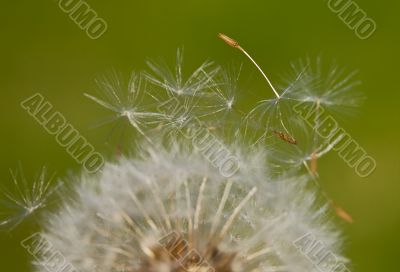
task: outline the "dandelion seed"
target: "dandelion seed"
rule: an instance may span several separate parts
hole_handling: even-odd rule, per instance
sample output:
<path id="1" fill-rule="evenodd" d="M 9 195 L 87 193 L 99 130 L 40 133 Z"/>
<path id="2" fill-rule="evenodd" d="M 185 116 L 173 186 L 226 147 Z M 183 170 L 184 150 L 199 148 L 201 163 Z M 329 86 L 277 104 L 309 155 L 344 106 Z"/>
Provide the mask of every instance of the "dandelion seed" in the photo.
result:
<path id="1" fill-rule="evenodd" d="M 297 145 L 297 141 L 290 135 L 283 133 L 284 132 L 273 131 L 274 134 L 282 140 L 291 144 Z"/>
<path id="2" fill-rule="evenodd" d="M 168 117 L 166 115 L 151 109 L 151 105 L 143 105 L 144 101 L 144 92 L 143 81 L 139 75 L 133 72 L 127 86 L 123 83 L 121 77 L 115 73 L 110 78 L 103 80 L 99 80 L 98 84 L 102 92 L 101 98 L 98 98 L 89 94 L 84 95 L 103 107 L 115 113 L 113 117 L 105 122 L 110 122 L 122 118 L 128 120 L 129 124 L 142 136 L 149 140 L 148 136 L 145 132 L 148 127 L 155 126 Z M 153 100 L 154 96 L 149 95 Z"/>
<path id="3" fill-rule="evenodd" d="M 155 75 L 154 76 L 146 72 L 146 76 L 149 81 L 155 85 L 164 89 L 172 96 L 199 96 L 204 95 L 204 91 L 214 86 L 212 80 L 219 70 L 219 67 L 213 67 L 213 62 L 205 62 L 196 69 L 193 72 L 187 79 L 184 79 L 183 70 L 183 49 L 177 49 L 176 65 L 173 72 L 166 64 L 158 64 L 151 61 L 147 62 L 148 66 Z"/>
<path id="4" fill-rule="evenodd" d="M 274 130 L 278 131 L 283 130 L 286 134 L 290 134 L 284 119 L 285 114 L 290 116 L 291 114 L 284 111 L 283 108 L 287 111 L 291 111 L 289 105 L 283 105 L 283 101 L 292 99 L 287 96 L 287 95 L 292 89 L 294 85 L 292 83 L 289 87 L 285 88 L 280 95 L 277 90 L 261 68 L 249 54 L 240 46 L 238 42 L 229 37 L 224 34 L 219 34 L 219 37 L 231 46 L 240 50 L 257 68 L 269 85 L 276 97 L 272 99 L 266 99 L 259 102 L 258 105 L 249 112 L 246 117 L 247 126 L 246 127 L 246 135 L 249 127 L 253 126 L 249 123 L 257 123 L 258 130 L 262 131 L 261 135 L 256 139 L 255 144 L 257 144 L 266 138 L 269 132 Z"/>
<path id="5" fill-rule="evenodd" d="M 360 84 L 360 81 L 353 79 L 357 72 L 355 71 L 349 73 L 344 69 L 333 63 L 329 66 L 324 65 L 319 56 L 313 64 L 310 58 L 304 59 L 306 60 L 301 59 L 291 65 L 293 76 L 288 76 L 287 82 L 293 82 L 293 77 L 300 73 L 304 74 L 297 82 L 297 86 L 290 94 L 290 98 L 297 101 L 313 103 L 314 105 L 318 103 L 322 107 L 337 113 L 354 113 L 356 109 L 362 102 L 365 98 L 354 89 Z"/>
<path id="6" fill-rule="evenodd" d="M 238 125 L 242 122 L 237 122 L 240 120 L 246 115 L 243 111 L 238 108 L 237 103 L 239 98 L 238 83 L 242 68 L 241 64 L 237 70 L 232 67 L 224 68 L 212 81 L 216 84 L 210 89 L 211 93 L 210 96 L 203 102 L 199 108 L 200 114 L 198 116 L 200 120 L 204 121 L 213 120 L 213 126 L 220 127 L 220 128 L 228 125 Z"/>
<path id="7" fill-rule="evenodd" d="M 311 168 L 316 166 L 316 159 L 319 159 L 331 151 L 335 143 L 329 143 L 325 141 L 320 141 L 321 139 L 315 137 L 315 132 L 307 127 L 304 123 L 304 121 L 299 117 L 294 116 L 287 120 L 290 125 L 288 134 L 280 131 L 274 132 L 275 137 L 270 139 L 269 144 L 273 155 L 271 157 L 273 158 L 272 162 L 285 168 L 289 167 L 294 168 L 305 168 L 310 175 L 317 174 Z"/>
<path id="8" fill-rule="evenodd" d="M 334 207 L 337 215 L 345 221 L 349 223 L 353 223 L 354 221 L 350 214 L 344 210 L 344 209 L 339 206 L 335 204 L 333 204 Z"/>
<path id="9" fill-rule="evenodd" d="M 245 119 L 247 124 L 245 133 L 250 135 L 249 129 L 250 127 L 254 131 L 261 131 L 261 135 L 256 138 L 255 143 L 256 144 L 267 139 L 269 134 L 274 131 L 278 131 L 284 134 L 289 135 L 291 134 L 290 130 L 289 121 L 293 114 L 290 105 L 283 100 L 286 98 L 280 98 L 278 99 L 269 99 L 260 101 L 257 106 L 252 109 L 246 116 Z"/>
<path id="10" fill-rule="evenodd" d="M 246 55 L 246 57 L 250 59 L 250 60 L 256 67 L 263 76 L 268 83 L 274 93 L 279 100 L 280 96 L 274 87 L 269 79 L 263 71 L 259 66 L 253 59 L 238 43 L 238 42 L 229 37 L 224 34 L 220 33 L 219 36 L 220 38 L 233 47 L 238 49 Z"/>
<path id="11" fill-rule="evenodd" d="M 317 174 L 317 158 L 318 160 L 316 152 L 313 152 L 311 156 L 311 161 L 310 165 L 311 165 L 310 167 L 312 175 L 316 176 Z"/>
<path id="12" fill-rule="evenodd" d="M 54 175 L 49 177 L 47 175 L 47 171 L 45 167 L 42 168 L 40 173 L 35 180 L 30 183 L 26 180 L 21 167 L 16 171 L 10 171 L 12 182 L 9 187 L 2 186 L 0 189 L 0 196 L 2 197 L 0 200 L 0 227 L 6 228 L 12 230 L 20 224 L 27 218 L 48 205 L 51 198 L 61 185 L 61 183 L 54 184 Z"/>

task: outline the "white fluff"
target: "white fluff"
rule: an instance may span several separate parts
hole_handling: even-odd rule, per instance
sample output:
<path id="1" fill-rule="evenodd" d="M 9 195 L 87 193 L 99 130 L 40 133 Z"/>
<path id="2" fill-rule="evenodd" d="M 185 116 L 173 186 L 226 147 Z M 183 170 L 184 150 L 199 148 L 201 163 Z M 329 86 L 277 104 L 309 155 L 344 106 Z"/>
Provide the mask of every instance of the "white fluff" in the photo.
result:
<path id="1" fill-rule="evenodd" d="M 234 148 L 254 159 L 250 161 L 242 156 L 240 170 L 228 181 L 197 151 L 180 148 L 176 145 L 168 150 L 146 146 L 147 154 L 140 157 L 122 158 L 117 162 L 107 164 L 98 176 L 89 176 L 83 175 L 75 189 L 75 202 L 66 202 L 57 214 L 51 216 L 47 221 L 45 236 L 58 251 L 81 272 L 92 271 L 138 271 L 142 260 L 160 238 L 173 231 L 184 233 L 186 238 L 190 239 L 188 234 L 192 229 L 196 242 L 196 249 L 200 252 L 222 232 L 226 231 L 217 247 L 222 251 L 238 253 L 231 270 L 236 271 L 285 271 L 302 272 L 319 271 L 316 266 L 292 244 L 295 240 L 308 233 L 312 234 L 337 256 L 340 256 L 340 237 L 327 220 L 325 208 L 316 205 L 315 193 L 306 189 L 307 181 L 302 177 L 287 177 L 273 178 L 265 167 L 265 152 L 261 149 L 245 150 L 238 146 Z M 218 211 L 225 191 L 229 193 L 220 215 Z M 235 218 L 231 216 L 239 205 L 243 206 Z M 157 271 L 173 271 L 169 265 Z M 228 227 L 227 223 L 231 220 L 232 224 Z"/>

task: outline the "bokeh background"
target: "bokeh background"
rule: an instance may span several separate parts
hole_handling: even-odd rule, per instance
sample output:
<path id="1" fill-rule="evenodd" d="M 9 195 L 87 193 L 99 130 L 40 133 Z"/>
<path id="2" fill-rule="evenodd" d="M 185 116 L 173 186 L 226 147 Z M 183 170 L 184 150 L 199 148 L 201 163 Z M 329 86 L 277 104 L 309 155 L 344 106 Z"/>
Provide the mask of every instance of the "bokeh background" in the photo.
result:
<path id="1" fill-rule="evenodd" d="M 112 69 L 128 74 L 132 69 L 143 70 L 147 59 L 162 57 L 172 64 L 177 47 L 184 46 L 187 68 L 193 67 L 208 58 L 218 63 L 247 62 L 241 54 L 216 38 L 217 32 L 224 32 L 239 40 L 267 72 L 273 81 L 278 80 L 281 73 L 288 70 L 290 62 L 302 57 L 321 55 L 328 63 L 332 60 L 350 69 L 360 70 L 356 78 L 363 82 L 361 89 L 367 98 L 358 115 L 344 119 L 339 122 L 377 161 L 376 171 L 367 178 L 360 178 L 334 152 L 320 161 L 319 169 L 323 188 L 354 217 L 354 224 L 343 223 L 342 227 L 346 236 L 346 253 L 353 263 L 353 271 L 399 271 L 400 219 L 400 168 L 399 109 L 400 105 L 399 74 L 399 19 L 400 5 L 398 1 L 356 0 L 357 4 L 377 23 L 377 31 L 368 40 L 360 40 L 327 6 L 326 1 L 262 0 L 255 1 L 219 0 L 145 0 L 86 1 L 108 24 L 108 30 L 100 39 L 92 40 L 59 8 L 56 0 L 33 1 L 21 0 L 17 1 L 2 1 L 0 13 L 0 50 L 1 54 L 0 79 L 1 152 L 0 181 L 4 186 L 9 186 L 11 179 L 9 168 L 14 169 L 21 163 L 27 177 L 33 177 L 43 164 L 60 178 L 81 168 L 33 118 L 20 108 L 20 101 L 39 91 L 102 153 L 110 154 L 110 147 L 105 144 L 110 127 L 89 129 L 106 112 L 83 96 L 84 91 L 94 93 L 94 79 Z M 20 241 L 35 231 L 34 226 L 35 219 L 31 218 L 12 231 L 0 233 L 0 271 L 30 271 L 30 257 L 20 245 Z M 265 83 L 252 66 L 248 65 L 245 72 L 253 92 L 264 95 L 266 91 Z"/>

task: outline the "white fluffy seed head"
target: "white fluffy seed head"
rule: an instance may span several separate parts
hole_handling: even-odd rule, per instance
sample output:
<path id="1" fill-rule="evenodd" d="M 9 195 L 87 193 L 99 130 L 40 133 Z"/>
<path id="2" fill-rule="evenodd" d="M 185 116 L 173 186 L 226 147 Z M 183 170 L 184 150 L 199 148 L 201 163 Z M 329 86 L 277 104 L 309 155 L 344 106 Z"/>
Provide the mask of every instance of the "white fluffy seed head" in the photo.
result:
<path id="1" fill-rule="evenodd" d="M 57 214 L 49 216 L 43 235 L 58 252 L 80 272 L 138 271 L 291 271 L 302 272 L 319 271 L 312 261 L 297 248 L 294 242 L 309 233 L 328 250 L 340 258 L 340 242 L 339 235 L 327 220 L 326 207 L 317 205 L 315 192 L 307 190 L 306 178 L 298 176 L 273 178 L 269 169 L 265 168 L 265 150 L 256 147 L 250 151 L 238 146 L 233 147 L 241 161 L 240 170 L 230 178 L 224 178 L 216 168 L 212 166 L 197 149 L 188 150 L 176 145 L 168 148 L 145 146 L 146 154 L 139 157 L 125 157 L 106 165 L 102 171 L 95 176 L 82 175 L 74 190 L 74 202 L 66 202 Z M 47 271 L 44 266 L 39 271 Z"/>

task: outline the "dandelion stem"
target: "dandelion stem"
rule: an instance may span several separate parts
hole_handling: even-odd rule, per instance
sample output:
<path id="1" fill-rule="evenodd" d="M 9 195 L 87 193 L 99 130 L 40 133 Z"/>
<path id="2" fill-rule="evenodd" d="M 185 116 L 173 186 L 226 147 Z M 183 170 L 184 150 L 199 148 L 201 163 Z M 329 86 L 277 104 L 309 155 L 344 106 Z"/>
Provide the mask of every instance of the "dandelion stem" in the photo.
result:
<path id="1" fill-rule="evenodd" d="M 260 72 L 266 80 L 274 93 L 279 100 L 280 98 L 280 96 L 274 87 L 269 79 L 260 67 L 250 55 L 239 45 L 237 41 L 225 35 L 226 34 L 219 33 L 219 35 L 217 35 L 229 45 L 240 50 L 256 67 Z"/>

